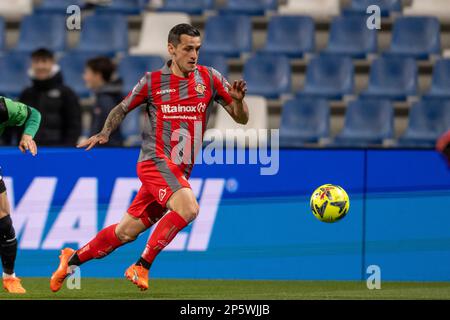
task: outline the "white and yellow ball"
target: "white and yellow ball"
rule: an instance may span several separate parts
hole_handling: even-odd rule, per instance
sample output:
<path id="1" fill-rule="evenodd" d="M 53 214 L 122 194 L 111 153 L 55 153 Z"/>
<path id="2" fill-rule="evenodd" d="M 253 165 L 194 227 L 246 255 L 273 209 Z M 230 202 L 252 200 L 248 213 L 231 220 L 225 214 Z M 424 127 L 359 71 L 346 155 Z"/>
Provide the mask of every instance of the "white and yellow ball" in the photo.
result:
<path id="1" fill-rule="evenodd" d="M 349 210 L 350 204 L 349 198 L 346 192 L 342 187 L 335 185 L 329 184 L 325 184 L 316 189 L 313 193 L 311 197 L 310 203 L 311 209 L 313 213 L 316 218 L 323 222 L 331 223 L 340 220 L 345 217 Z"/>

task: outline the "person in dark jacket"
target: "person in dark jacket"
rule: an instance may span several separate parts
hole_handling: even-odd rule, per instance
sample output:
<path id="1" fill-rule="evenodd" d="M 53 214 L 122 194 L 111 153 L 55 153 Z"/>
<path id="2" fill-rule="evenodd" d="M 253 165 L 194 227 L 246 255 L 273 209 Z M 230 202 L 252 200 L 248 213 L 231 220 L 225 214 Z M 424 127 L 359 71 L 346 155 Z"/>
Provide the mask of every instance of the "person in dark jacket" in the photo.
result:
<path id="1" fill-rule="evenodd" d="M 112 108 L 118 104 L 123 100 L 122 87 L 122 81 L 114 76 L 116 68 L 115 65 L 110 58 L 100 56 L 87 61 L 83 77 L 87 87 L 93 91 L 95 99 L 92 111 L 92 118 L 90 136 L 101 131 L 108 115 Z M 113 134 L 111 135 L 108 146 L 123 146 L 123 138 L 119 129 Z"/>
<path id="2" fill-rule="evenodd" d="M 25 89 L 21 94 L 18 100 L 25 104 L 35 107 L 42 114 L 42 123 L 41 130 L 36 134 L 35 141 L 39 144 L 45 146 L 75 146 L 81 133 L 81 110 L 78 97 L 68 86 L 64 85 L 63 78 L 59 67 L 56 63 L 52 52 L 46 49 L 38 49 L 31 54 L 31 66 L 29 73 L 32 82 L 32 86 Z"/>

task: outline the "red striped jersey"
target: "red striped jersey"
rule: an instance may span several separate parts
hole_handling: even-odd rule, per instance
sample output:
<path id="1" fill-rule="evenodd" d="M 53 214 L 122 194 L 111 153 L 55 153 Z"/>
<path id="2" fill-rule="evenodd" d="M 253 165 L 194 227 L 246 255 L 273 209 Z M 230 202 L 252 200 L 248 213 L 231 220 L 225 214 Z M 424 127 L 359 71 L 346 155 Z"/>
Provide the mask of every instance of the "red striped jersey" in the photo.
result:
<path id="1" fill-rule="evenodd" d="M 141 105 L 146 105 L 146 120 L 142 135 L 143 139 L 139 160 L 140 162 L 150 159 L 157 161 L 170 159 L 178 165 L 188 178 L 192 169 L 196 153 L 201 147 L 208 119 L 215 101 L 225 106 L 231 103 L 232 99 L 228 92 L 226 79 L 215 68 L 198 65 L 196 69 L 190 73 L 188 78 L 180 77 L 172 73 L 170 67 L 171 61 L 168 61 L 162 69 L 145 74 L 123 101 L 127 113 Z"/>

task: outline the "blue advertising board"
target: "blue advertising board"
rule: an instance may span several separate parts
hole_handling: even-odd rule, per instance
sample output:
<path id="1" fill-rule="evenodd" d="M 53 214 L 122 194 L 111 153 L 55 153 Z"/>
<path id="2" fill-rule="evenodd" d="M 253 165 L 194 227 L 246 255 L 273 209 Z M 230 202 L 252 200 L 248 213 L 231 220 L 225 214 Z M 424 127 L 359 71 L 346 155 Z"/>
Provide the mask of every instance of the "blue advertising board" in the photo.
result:
<path id="1" fill-rule="evenodd" d="M 365 279 L 367 265 L 380 265 L 383 279 L 402 280 L 450 280 L 450 173 L 443 160 L 433 151 L 395 150 L 280 150 L 277 175 L 261 175 L 261 164 L 195 165 L 190 181 L 201 207 L 199 217 L 176 237 L 152 266 L 152 277 L 169 278 L 356 280 Z M 139 149 L 100 148 L 87 152 L 75 149 L 41 148 L 37 157 L 23 155 L 14 149 L 6 148 L 0 151 L 0 161 L 5 177 L 19 241 L 17 272 L 23 276 L 50 276 L 58 264 L 59 250 L 67 245 L 76 249 L 91 239 L 102 228 L 120 220 L 140 185 L 135 171 Z M 325 183 L 337 184 L 346 189 L 351 199 L 350 210 L 345 219 L 333 224 L 320 223 L 309 210 L 309 197 L 314 189 Z M 121 277 L 125 269 L 138 259 L 150 233 L 150 229 L 132 243 L 119 248 L 106 258 L 89 262 L 82 267 L 82 277 Z"/>
<path id="2" fill-rule="evenodd" d="M 383 280 L 450 281 L 450 170 L 439 154 L 432 151 L 372 151 L 368 152 L 367 165 L 367 192 L 365 233 L 366 265 L 376 264 L 381 267 Z"/>

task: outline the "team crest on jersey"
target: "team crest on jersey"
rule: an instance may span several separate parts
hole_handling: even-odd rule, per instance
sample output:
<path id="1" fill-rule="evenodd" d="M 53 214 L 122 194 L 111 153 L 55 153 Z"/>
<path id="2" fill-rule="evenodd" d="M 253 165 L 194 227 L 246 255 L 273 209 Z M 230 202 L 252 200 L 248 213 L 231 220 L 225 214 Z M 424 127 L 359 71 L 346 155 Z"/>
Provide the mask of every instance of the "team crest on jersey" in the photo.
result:
<path id="1" fill-rule="evenodd" d="M 203 95 L 206 90 L 206 86 L 204 84 L 200 83 L 198 83 L 195 88 L 195 91 L 199 94 Z"/>

